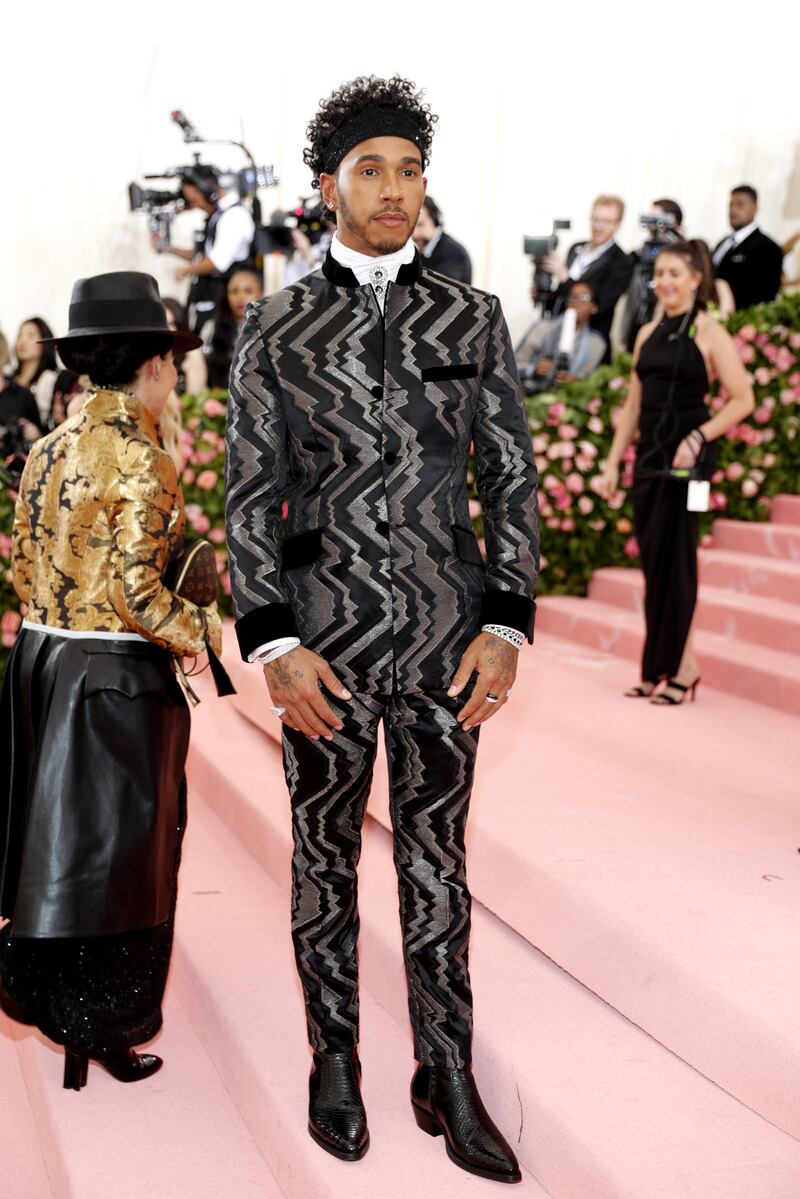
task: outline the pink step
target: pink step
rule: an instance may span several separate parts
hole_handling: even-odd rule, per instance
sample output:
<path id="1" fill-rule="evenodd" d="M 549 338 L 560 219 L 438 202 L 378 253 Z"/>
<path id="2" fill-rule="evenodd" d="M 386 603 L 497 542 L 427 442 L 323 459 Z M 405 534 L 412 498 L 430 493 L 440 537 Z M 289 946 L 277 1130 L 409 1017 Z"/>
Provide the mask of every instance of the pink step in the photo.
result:
<path id="1" fill-rule="evenodd" d="M 779 495 L 774 498 L 772 508 L 772 519 L 778 523 L 800 525 L 800 495 Z"/>
<path id="2" fill-rule="evenodd" d="M 18 1041 L 27 1031 L 0 1012 L 0 1127 L 3 1139 L 2 1166 L 3 1183 L 1 1187 L 4 1199 L 55 1199 L 60 1193 L 55 1190 L 43 1149 L 44 1129 L 40 1129 L 31 1106 L 28 1087 L 17 1047 Z"/>
<path id="3" fill-rule="evenodd" d="M 194 900 L 183 906 L 177 984 L 239 1107 L 271 1162 L 288 1198 L 340 1199 L 340 1195 L 404 1197 L 420 1187 L 446 1195 L 485 1195 L 485 1184 L 453 1172 L 438 1143 L 423 1139 L 409 1119 L 406 1094 L 410 1053 L 391 846 L 387 832 L 368 820 L 360 872 L 362 1009 L 362 1054 L 373 1147 L 357 1171 L 325 1160 L 304 1134 L 306 1056 L 302 1048 L 302 1012 L 288 944 L 288 806 L 277 747 L 254 727 L 245 725 L 232 705 L 202 707 L 196 712 L 191 769 L 194 820 L 186 870 Z M 475 1066 L 488 1105 L 517 1148 L 527 1172 L 519 1194 L 568 1196 L 572 1199 L 729 1199 L 795 1199 L 800 1144 L 736 1101 L 592 994 L 476 903 L 471 961 L 477 1012 Z M 491 764 L 483 799 L 487 814 L 498 824 L 498 801 L 510 794 Z M 493 875 L 500 894 L 509 893 L 507 868 Z M 524 787 L 514 788 L 528 814 L 532 810 Z M 527 875 L 514 873 L 522 886 L 512 888 L 522 900 Z M 598 954 L 595 940 L 592 955 L 613 962 L 614 951 Z M 280 888 L 266 876 L 278 865 Z M 198 790 L 215 811 L 198 802 Z M 564 807 L 563 789 L 553 800 Z"/>
<path id="4" fill-rule="evenodd" d="M 698 555 L 700 582 L 730 590 L 780 599 L 790 603 L 800 603 L 800 564 L 738 551 L 714 548 L 700 550 Z"/>
<path id="5" fill-rule="evenodd" d="M 800 655 L 800 603 L 795 604 L 762 596 L 754 596 L 701 584 L 696 614 L 697 627 L 730 639 L 745 640 L 787 653 Z M 607 568 L 595 572 L 589 586 L 590 599 L 638 613 L 643 611 L 644 580 L 640 571 L 626 568 Z"/>
<path id="6" fill-rule="evenodd" d="M 800 659 L 791 654 L 699 629 L 694 637 L 704 684 L 757 703 L 800 716 Z M 638 614 L 595 600 L 575 597 L 547 596 L 538 602 L 537 630 L 637 662 L 640 657 L 644 632 L 642 619 Z"/>
<path id="7" fill-rule="evenodd" d="M 3 1092 L 16 1100 L 21 1112 L 3 1123 L 3 1199 L 38 1199 L 41 1192 L 17 1190 L 8 1188 L 8 1147 L 22 1131 L 21 1107 L 29 1100 L 35 1115 L 40 1142 L 37 1148 L 51 1181 L 53 1199 L 188 1199 L 282 1199 L 282 1194 L 194 1029 L 188 1012 L 171 989 L 165 1005 L 165 1027 L 152 1046 L 166 1061 L 159 1074 L 130 1086 L 121 1084 L 90 1062 L 87 1088 L 79 1093 L 62 1090 L 63 1053 L 33 1029 L 17 1025 L 14 1030 L 25 1080 L 3 1080 Z"/>
<path id="8" fill-rule="evenodd" d="M 747 522 L 719 519 L 714 522 L 713 529 L 714 547 L 794 562 L 800 566 L 800 526 L 793 524 L 778 524 L 774 519 L 768 522 Z"/>
<path id="9" fill-rule="evenodd" d="M 199 796 L 208 794 L 213 776 L 201 765 L 206 751 L 215 765 L 225 737 L 240 745 L 222 794 L 212 798 L 225 807 L 228 824 L 235 826 L 237 805 L 252 800 L 289 809 L 278 753 L 268 744 L 268 754 L 244 759 L 251 737 L 239 738 L 243 721 L 230 711 L 206 725 L 197 751 L 192 749 L 192 820 L 184 869 L 184 891 L 173 977 L 179 994 L 286 1199 L 403 1199 L 410 1194 L 459 1195 L 471 1199 L 485 1197 L 486 1182 L 454 1170 L 439 1139 L 428 1138 L 416 1127 L 408 1098 L 414 1062 L 407 1021 L 399 1025 L 375 998 L 368 985 L 361 985 L 361 1052 L 371 1137 L 370 1150 L 358 1166 L 336 1161 L 313 1143 L 307 1131 L 309 1057 L 301 996 L 289 936 L 289 845 L 280 844 L 283 868 L 280 887 Z M 495 1105 L 495 1119 L 504 1123 L 513 1139 L 520 1120 L 520 1100 L 512 1078 L 504 1079 L 504 1112 Z M 390 899 L 396 928 L 396 900 L 390 860 L 381 867 L 380 889 Z M 519 1193 L 534 1199 L 548 1199 L 545 1191 L 527 1169 Z M 396 948 L 389 986 L 396 990 L 403 960 Z M 476 1063 L 476 1074 L 485 1081 L 492 1064 Z M 258 854 L 249 821 L 244 842 Z M 373 898 L 368 887 L 361 904 L 371 908 Z M 253 791 L 252 768 L 256 767 L 260 785 Z M 263 751 L 266 738 L 254 733 Z M 482 1088 L 490 1102 L 490 1085 Z"/>

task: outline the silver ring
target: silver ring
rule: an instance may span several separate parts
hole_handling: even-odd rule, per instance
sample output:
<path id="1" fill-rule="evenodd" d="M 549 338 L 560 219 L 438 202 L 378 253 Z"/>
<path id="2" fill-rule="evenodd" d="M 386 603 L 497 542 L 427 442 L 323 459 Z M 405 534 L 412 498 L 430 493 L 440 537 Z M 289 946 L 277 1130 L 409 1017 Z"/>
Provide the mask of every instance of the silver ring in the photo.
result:
<path id="1" fill-rule="evenodd" d="M 499 697 L 494 695 L 488 692 L 486 696 L 486 701 L 492 704 L 495 704 L 499 702 Z"/>
<path id="2" fill-rule="evenodd" d="M 281 707 L 271 706 L 271 711 L 275 716 L 280 718 L 286 711 L 286 707 Z"/>

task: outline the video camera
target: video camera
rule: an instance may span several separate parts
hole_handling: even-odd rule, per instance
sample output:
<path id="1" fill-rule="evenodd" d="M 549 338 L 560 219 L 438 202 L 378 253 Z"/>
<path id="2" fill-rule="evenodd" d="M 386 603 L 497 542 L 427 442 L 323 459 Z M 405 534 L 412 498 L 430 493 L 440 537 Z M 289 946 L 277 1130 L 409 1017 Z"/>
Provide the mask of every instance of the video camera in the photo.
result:
<path id="1" fill-rule="evenodd" d="M 313 197 L 301 197 L 297 206 L 289 212 L 278 210 L 272 213 L 269 224 L 258 228 L 256 235 L 256 248 L 258 253 L 265 255 L 279 251 L 290 258 L 295 251 L 291 235 L 293 229 L 297 229 L 308 237 L 312 244 L 317 244 L 325 231 L 324 205 Z"/>
<path id="2" fill-rule="evenodd" d="M 244 143 L 227 139 L 208 139 L 201 136 L 180 110 L 175 110 L 169 115 L 183 132 L 184 142 L 235 146 L 243 152 L 249 161 L 247 166 L 237 171 L 221 171 L 211 167 L 219 182 L 219 187 L 226 191 L 235 191 L 242 200 L 251 199 L 254 220 L 258 226 L 262 217 L 256 190 L 260 187 L 269 188 L 277 186 L 279 181 L 272 164 L 258 166 Z M 176 215 L 187 207 L 180 184 L 173 190 L 145 188 L 132 181 L 129 185 L 129 200 L 131 212 L 143 211 L 147 213 L 150 232 L 156 252 L 161 253 L 169 247 L 171 225 Z M 191 181 L 200 166 L 205 173 L 210 173 L 208 167 L 200 162 L 200 152 L 193 152 L 193 161 L 190 165 L 170 167 L 161 173 L 145 175 L 145 181 L 173 179 Z M 206 185 L 197 183 L 204 191 Z"/>
<path id="3" fill-rule="evenodd" d="M 628 350 L 632 352 L 639 329 L 651 319 L 655 310 L 654 273 L 656 259 L 665 247 L 680 240 L 682 234 L 677 230 L 677 218 L 673 213 L 659 212 L 640 216 L 639 224 L 650 234 L 647 239 L 635 253 L 636 262 L 626 298 L 622 339 Z"/>
<path id="4" fill-rule="evenodd" d="M 543 309 L 549 309 L 552 303 L 552 297 L 557 290 L 558 284 L 554 287 L 552 274 L 543 267 L 543 260 L 558 248 L 558 232 L 571 229 L 571 222 L 567 220 L 553 220 L 552 234 L 542 237 L 523 237 L 523 252 L 533 260 L 533 284 L 536 291 L 537 302 L 542 304 Z"/>

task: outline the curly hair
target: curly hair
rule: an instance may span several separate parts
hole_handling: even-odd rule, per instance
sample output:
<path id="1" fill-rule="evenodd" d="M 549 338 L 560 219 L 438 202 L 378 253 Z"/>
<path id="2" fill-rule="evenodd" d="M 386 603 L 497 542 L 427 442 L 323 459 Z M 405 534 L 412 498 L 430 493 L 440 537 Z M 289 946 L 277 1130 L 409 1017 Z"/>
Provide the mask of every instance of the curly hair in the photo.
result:
<path id="1" fill-rule="evenodd" d="M 431 112 L 430 105 L 423 102 L 424 90 L 418 90 L 413 82 L 394 74 L 389 80 L 374 76 L 361 76 L 343 84 L 326 99 L 321 100 L 319 110 L 307 126 L 306 135 L 310 143 L 303 152 L 303 160 L 313 173 L 312 186 L 318 188 L 320 175 L 324 168 L 325 149 L 332 135 L 346 122 L 364 110 L 376 106 L 391 107 L 411 115 L 420 126 L 421 146 L 425 165 L 429 161 L 432 140 L 439 117 Z"/>

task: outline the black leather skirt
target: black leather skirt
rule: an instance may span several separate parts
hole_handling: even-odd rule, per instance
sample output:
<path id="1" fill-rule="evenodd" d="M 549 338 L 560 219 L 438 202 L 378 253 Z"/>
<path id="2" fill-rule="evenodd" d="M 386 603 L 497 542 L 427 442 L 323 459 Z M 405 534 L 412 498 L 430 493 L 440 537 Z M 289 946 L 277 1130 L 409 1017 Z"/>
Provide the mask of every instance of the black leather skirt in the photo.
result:
<path id="1" fill-rule="evenodd" d="M 14 938 L 68 938 L 107 935 L 160 925 L 169 919 L 181 819 L 179 800 L 189 740 L 189 710 L 166 651 L 145 642 L 65 637 L 23 628 L 10 657 L 0 707 L 0 915 L 11 920 Z"/>

